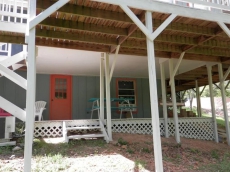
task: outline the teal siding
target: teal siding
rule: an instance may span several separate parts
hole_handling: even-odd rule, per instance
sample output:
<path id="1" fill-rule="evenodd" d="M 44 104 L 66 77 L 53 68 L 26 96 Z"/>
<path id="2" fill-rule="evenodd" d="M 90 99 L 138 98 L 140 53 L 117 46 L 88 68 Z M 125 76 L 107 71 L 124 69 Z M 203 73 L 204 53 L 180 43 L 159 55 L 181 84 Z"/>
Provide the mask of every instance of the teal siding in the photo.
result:
<path id="1" fill-rule="evenodd" d="M 87 101 L 91 98 L 100 96 L 100 78 L 96 76 L 72 76 L 72 119 L 89 119 L 91 114 L 87 109 L 90 109 L 93 104 Z M 150 102 L 149 85 L 149 80 L 146 78 L 136 78 L 137 98 L 137 113 L 134 113 L 134 118 L 150 118 L 151 116 Z M 26 91 L 22 88 L 10 81 L 4 77 L 0 77 L 0 95 L 15 104 L 21 108 L 26 108 Z M 47 102 L 46 110 L 42 113 L 45 120 L 49 120 L 50 86 L 50 75 L 44 74 L 37 74 L 36 93 L 36 100 L 42 100 Z M 111 83 L 111 97 L 116 97 L 116 78 L 112 78 Z M 161 94 L 160 80 L 157 81 L 158 88 L 157 89 L 159 97 Z M 119 113 L 112 111 L 112 118 L 119 118 Z M 23 77 L 26 78 L 26 72 L 19 71 L 18 73 Z M 159 107 L 160 117 L 162 116 L 162 107 Z M 97 114 L 95 110 L 94 114 L 94 118 L 96 118 Z M 112 103 L 112 106 L 116 106 L 116 104 Z"/>
<path id="2" fill-rule="evenodd" d="M 46 110 L 43 111 L 43 118 L 47 120 L 48 118 L 49 120 L 50 104 L 50 75 L 41 74 L 37 74 L 36 79 L 36 101 L 43 101 L 47 102 L 46 106 Z"/>
<path id="3" fill-rule="evenodd" d="M 5 77 L 1 77 L 0 80 L 0 96 L 4 97 L 4 98 L 13 103 L 19 107 L 23 109 L 26 107 L 26 90 L 25 90 Z M 36 101 L 41 100 L 43 100 L 47 102 L 48 104 L 46 107 L 46 109 L 43 113 L 44 120 L 45 119 L 49 119 L 48 117 L 49 111 L 49 87 L 50 81 L 49 83 L 50 77 L 50 75 L 37 74 L 36 95 Z M 20 71 L 17 72 L 17 73 L 26 79 L 26 72 Z"/>

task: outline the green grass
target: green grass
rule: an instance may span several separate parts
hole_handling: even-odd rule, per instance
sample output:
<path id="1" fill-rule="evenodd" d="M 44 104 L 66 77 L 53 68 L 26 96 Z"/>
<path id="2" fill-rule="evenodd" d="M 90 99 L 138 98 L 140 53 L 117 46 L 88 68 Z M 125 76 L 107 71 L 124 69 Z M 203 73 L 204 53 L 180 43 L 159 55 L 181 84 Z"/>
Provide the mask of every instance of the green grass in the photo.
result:
<path id="1" fill-rule="evenodd" d="M 150 153 L 151 152 L 148 148 L 144 148 L 143 147 L 142 152 L 146 153 Z"/>
<path id="2" fill-rule="evenodd" d="M 224 156 L 223 160 L 220 161 L 214 164 L 207 164 L 207 165 L 200 168 L 199 171 L 210 172 L 228 172 L 230 171 L 230 167 L 229 158 L 226 156 Z"/>
<path id="3" fill-rule="evenodd" d="M 219 155 L 217 150 L 212 150 L 211 153 L 212 158 L 219 159 Z"/>
<path id="4" fill-rule="evenodd" d="M 0 154 L 4 154 L 7 155 L 12 153 L 12 150 L 13 146 L 4 146 L 0 147 Z"/>
<path id="5" fill-rule="evenodd" d="M 225 119 L 221 117 L 216 117 L 217 125 L 222 128 L 225 128 Z M 211 115 L 207 114 L 202 114 L 202 117 L 211 117 Z"/>
<path id="6" fill-rule="evenodd" d="M 129 143 L 122 138 L 119 138 L 118 141 L 119 144 L 122 145 L 127 145 Z"/>
<path id="7" fill-rule="evenodd" d="M 70 164 L 72 163 L 68 162 L 67 158 L 62 155 L 58 153 L 59 154 L 50 154 L 43 156 L 36 156 L 36 163 L 33 168 L 33 172 L 40 172 L 42 168 L 42 171 L 52 172 L 61 171 L 65 171 L 67 169 L 72 165 Z"/>
<path id="8" fill-rule="evenodd" d="M 133 154 L 134 152 L 134 150 L 133 150 L 129 148 L 128 147 L 127 151 L 129 154 Z"/>
<path id="9" fill-rule="evenodd" d="M 135 163 L 135 167 L 136 167 L 140 170 L 145 168 L 146 164 L 146 162 L 142 160 L 136 160 Z"/>

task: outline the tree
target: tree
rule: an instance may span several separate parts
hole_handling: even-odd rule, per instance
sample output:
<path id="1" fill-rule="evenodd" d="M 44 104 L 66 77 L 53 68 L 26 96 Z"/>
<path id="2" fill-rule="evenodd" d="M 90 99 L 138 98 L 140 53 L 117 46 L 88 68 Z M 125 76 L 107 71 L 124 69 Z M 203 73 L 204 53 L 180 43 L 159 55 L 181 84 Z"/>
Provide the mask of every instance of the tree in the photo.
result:
<path id="1" fill-rule="evenodd" d="M 193 98 L 197 97 L 196 96 L 196 95 L 192 89 L 190 89 L 186 91 L 186 94 L 189 100 L 190 104 L 190 109 L 192 112 L 192 106 Z"/>

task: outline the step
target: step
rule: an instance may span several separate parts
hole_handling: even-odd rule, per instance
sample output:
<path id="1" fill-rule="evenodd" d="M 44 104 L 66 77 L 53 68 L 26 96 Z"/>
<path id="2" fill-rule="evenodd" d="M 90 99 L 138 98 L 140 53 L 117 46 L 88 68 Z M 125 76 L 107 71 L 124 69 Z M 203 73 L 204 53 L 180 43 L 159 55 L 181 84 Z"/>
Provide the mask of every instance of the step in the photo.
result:
<path id="1" fill-rule="evenodd" d="M 90 129 L 101 129 L 101 127 L 99 126 L 91 127 L 87 127 L 83 126 L 85 127 L 67 127 L 66 130 L 77 130 Z"/>
<path id="2" fill-rule="evenodd" d="M 68 136 L 68 139 L 72 139 L 79 138 L 79 139 L 82 138 L 91 138 L 104 137 L 104 134 L 86 134 L 84 135 L 74 135 Z"/>
<path id="3" fill-rule="evenodd" d="M 225 133 L 226 133 L 226 130 L 222 129 L 218 129 L 218 132 Z"/>
<path id="4" fill-rule="evenodd" d="M 0 146 L 12 146 L 16 145 L 16 141 L 10 141 L 8 142 L 2 142 L 1 141 Z"/>
<path id="5" fill-rule="evenodd" d="M 0 139 L 0 143 L 10 142 L 10 139 Z"/>

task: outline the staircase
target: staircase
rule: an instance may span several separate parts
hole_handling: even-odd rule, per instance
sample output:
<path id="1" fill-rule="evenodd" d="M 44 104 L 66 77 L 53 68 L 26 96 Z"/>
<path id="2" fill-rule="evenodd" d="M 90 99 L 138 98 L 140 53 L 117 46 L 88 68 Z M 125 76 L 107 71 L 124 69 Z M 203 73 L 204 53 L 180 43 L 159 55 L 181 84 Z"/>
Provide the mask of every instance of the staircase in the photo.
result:
<path id="1" fill-rule="evenodd" d="M 218 128 L 218 132 L 219 142 L 227 142 L 227 138 L 226 131 L 227 130 Z"/>
<path id="2" fill-rule="evenodd" d="M 23 46 L 23 51 L 12 56 L 11 55 L 11 50 L 12 44 L 2 43 L 0 43 L 0 57 L 0 63 L 2 66 L 7 68 L 13 71 L 14 71 L 24 66 L 26 66 L 26 58 L 27 54 L 26 50 L 26 46 Z M 0 77 L 3 76 L 0 72 Z M 1 54 L 5 54 L 3 55 L 1 55 Z"/>
<path id="3" fill-rule="evenodd" d="M 25 66 L 26 66 L 27 48 L 26 45 L 23 45 L 23 51 L 16 54 L 12 56 L 11 53 L 12 48 L 12 44 L 4 43 L 0 43 L 0 76 L 4 76 L 16 84 L 20 86 L 26 90 L 27 88 L 27 80 L 16 73 L 13 71 Z M 23 121 L 25 121 L 26 115 L 24 110 L 18 107 L 4 98 L 0 96 L 0 107 L 9 113 Z"/>
<path id="4" fill-rule="evenodd" d="M 108 144 L 109 140 L 109 139 L 106 131 L 104 127 L 104 125 L 100 119 L 99 121 L 100 125 L 98 126 L 79 126 L 75 127 L 67 126 L 66 122 L 64 120 L 63 123 L 63 136 L 64 142 L 68 143 L 69 141 L 69 139 L 87 139 L 100 138 L 104 138 L 104 139 Z M 90 131 L 90 133 L 85 133 L 85 131 Z M 71 134 L 69 133 L 74 133 L 74 134 L 69 135 Z M 77 134 L 76 134 L 73 132 L 77 132 Z"/>

